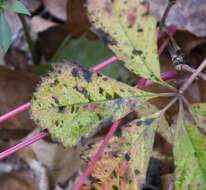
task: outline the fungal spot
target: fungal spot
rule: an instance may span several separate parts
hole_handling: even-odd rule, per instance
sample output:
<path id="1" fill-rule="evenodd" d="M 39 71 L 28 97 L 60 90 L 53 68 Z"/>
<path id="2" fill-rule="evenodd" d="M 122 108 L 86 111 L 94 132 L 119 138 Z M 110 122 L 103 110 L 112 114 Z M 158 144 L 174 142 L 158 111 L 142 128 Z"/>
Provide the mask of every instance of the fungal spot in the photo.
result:
<path id="1" fill-rule="evenodd" d="M 99 89 L 99 93 L 102 94 L 103 94 L 104 90 L 100 87 Z"/>
<path id="2" fill-rule="evenodd" d="M 71 109 L 70 112 L 73 113 L 74 111 L 74 105 L 71 105 Z"/>
<path id="3" fill-rule="evenodd" d="M 132 54 L 135 55 L 142 55 L 143 53 L 141 50 L 133 49 Z"/>
<path id="4" fill-rule="evenodd" d="M 129 154 L 127 152 L 124 157 L 125 159 L 125 160 L 129 161 L 131 158 Z"/>
<path id="5" fill-rule="evenodd" d="M 135 171 L 135 175 L 139 175 L 140 173 L 140 172 L 137 168 Z"/>
<path id="6" fill-rule="evenodd" d="M 108 100 L 112 99 L 112 95 L 106 92 L 105 95 L 106 99 L 110 99 Z"/>
<path id="7" fill-rule="evenodd" d="M 59 84 L 59 80 L 57 79 L 55 79 L 50 85 L 50 87 L 53 87 L 58 85 Z"/>
<path id="8" fill-rule="evenodd" d="M 101 73 L 97 73 L 98 78 L 99 77 L 102 77 L 102 74 Z"/>
<path id="9" fill-rule="evenodd" d="M 64 113 L 66 109 L 66 106 L 59 106 L 58 109 L 58 113 Z"/>
<path id="10" fill-rule="evenodd" d="M 58 99 L 59 98 L 57 98 L 53 96 L 52 97 L 53 101 L 54 99 L 55 104 L 59 105 L 60 103 Z"/>
<path id="11" fill-rule="evenodd" d="M 55 122 L 55 126 L 58 126 L 59 125 L 59 121 L 58 120 Z"/>
<path id="12" fill-rule="evenodd" d="M 80 78 L 79 69 L 75 67 L 75 68 L 72 69 L 71 73 L 73 77 L 77 77 Z"/>
<path id="13" fill-rule="evenodd" d="M 74 89 L 83 95 L 87 98 L 88 98 L 88 91 L 83 87 L 79 86 L 75 86 Z"/>
<path id="14" fill-rule="evenodd" d="M 137 32 L 141 33 L 142 31 L 143 33 L 143 29 L 139 27 L 137 28 Z"/>
<path id="15" fill-rule="evenodd" d="M 101 78 L 103 79 L 101 80 L 108 81 L 108 78 L 104 77 L 105 78 Z"/>
<path id="16" fill-rule="evenodd" d="M 90 82 L 92 82 L 92 72 L 89 71 L 85 69 L 83 69 L 83 76 L 85 80 L 89 83 Z"/>

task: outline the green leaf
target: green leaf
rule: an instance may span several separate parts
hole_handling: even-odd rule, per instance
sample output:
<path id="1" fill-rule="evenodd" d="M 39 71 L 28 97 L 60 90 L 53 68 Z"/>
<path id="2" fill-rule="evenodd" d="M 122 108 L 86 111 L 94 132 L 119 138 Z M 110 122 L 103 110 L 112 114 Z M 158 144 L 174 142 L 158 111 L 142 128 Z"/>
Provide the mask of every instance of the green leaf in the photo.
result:
<path id="1" fill-rule="evenodd" d="M 98 161 L 93 172 L 92 171 L 93 180 L 91 185 L 89 189 L 99 189 L 97 190 L 112 189 L 115 185 L 118 189 L 122 189 L 141 190 L 146 181 L 146 176 L 151 155 L 152 155 L 154 141 L 155 131 L 160 122 L 159 118 L 149 117 L 143 119 L 139 119 L 135 120 L 128 124 L 122 127 L 121 131 L 121 135 L 113 136 L 104 152 L 104 153 L 100 161 Z M 98 145 L 84 152 L 85 157 L 92 157 L 99 145 L 99 142 Z M 137 111 L 140 117 L 145 114 Z"/>
<path id="2" fill-rule="evenodd" d="M 88 0 L 87 5 L 90 19 L 97 29 L 102 30 L 106 33 L 109 42 L 109 46 L 119 59 L 125 62 L 125 66 L 133 72 L 145 78 L 161 83 L 160 72 L 160 66 L 158 58 L 157 49 L 156 28 L 157 22 L 154 17 L 148 14 L 148 9 L 144 4 L 142 0 L 125 0 L 127 1 L 119 0 L 112 1 L 102 0 Z"/>
<path id="3" fill-rule="evenodd" d="M 101 127 L 123 117 L 135 109 L 142 110 L 152 109 L 149 103 L 143 102 L 155 96 L 155 95 L 151 93 L 142 91 L 138 89 L 134 88 L 105 76 L 99 73 L 92 73 L 76 65 L 62 64 L 63 65 L 58 65 L 54 72 L 50 73 L 48 77 L 43 80 L 42 84 L 38 87 L 37 91 L 34 95 L 32 102 L 32 106 L 31 113 L 33 118 L 43 129 L 47 128 L 52 135 L 66 146 L 70 145 L 71 146 L 77 143 L 82 136 L 88 137 L 96 126 Z"/>
<path id="4" fill-rule="evenodd" d="M 181 105 L 177 124 L 176 128 L 175 143 L 174 151 L 175 163 L 175 190 L 201 190 L 206 189 L 206 135 L 199 130 L 198 125 L 193 124 L 184 117 L 183 110 Z"/>
<path id="5" fill-rule="evenodd" d="M 0 13 L 0 47 L 5 51 L 7 51 L 11 43 L 11 37 L 12 35 L 10 27 L 7 22 L 3 13 Z"/>
<path id="6" fill-rule="evenodd" d="M 7 5 L 9 9 L 10 9 L 16 13 L 18 13 L 28 15 L 30 16 L 31 15 L 29 11 L 25 6 L 24 4 L 17 0 L 13 0 L 11 3 L 10 5 L 10 3 Z"/>

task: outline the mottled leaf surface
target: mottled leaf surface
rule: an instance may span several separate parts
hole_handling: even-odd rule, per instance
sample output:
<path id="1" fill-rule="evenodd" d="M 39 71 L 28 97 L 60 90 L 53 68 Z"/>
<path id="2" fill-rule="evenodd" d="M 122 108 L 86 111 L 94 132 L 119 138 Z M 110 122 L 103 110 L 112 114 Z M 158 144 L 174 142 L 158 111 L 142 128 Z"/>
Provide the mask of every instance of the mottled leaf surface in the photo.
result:
<path id="1" fill-rule="evenodd" d="M 105 76 L 100 73 L 92 73 L 89 71 L 84 69 L 77 65 L 65 64 L 57 65 L 55 72 L 51 72 L 48 77 L 44 78 L 33 97 L 32 104 L 31 114 L 36 123 L 44 129 L 48 129 L 51 135 L 61 142 L 66 146 L 76 144 L 82 136 L 88 136 L 94 128 L 98 126 L 101 127 L 123 117 L 135 109 L 142 110 L 146 113 L 146 111 L 154 109 L 155 108 L 148 103 L 144 102 L 155 95 L 153 94 L 139 90 Z"/>
<path id="2" fill-rule="evenodd" d="M 201 190 L 206 189 L 206 137 L 204 133 L 198 128 L 198 124 L 193 124 L 188 120 L 184 116 L 182 107 L 180 110 L 177 126 L 176 128 L 175 143 L 174 151 L 175 163 L 175 190 Z"/>
<path id="3" fill-rule="evenodd" d="M 148 11 L 142 0 L 114 0 L 116 1 L 108 0 L 88 0 L 87 6 L 90 19 L 97 29 L 104 31 L 110 48 L 111 48 L 118 58 L 126 63 L 125 66 L 133 72 L 145 78 L 158 82 L 160 81 L 160 69 L 157 51 L 156 26 L 156 20 L 152 16 L 148 14 Z"/>
<path id="4" fill-rule="evenodd" d="M 160 122 L 159 118 L 150 117 L 145 119 L 137 119 L 126 125 L 121 129 L 121 134 L 119 131 L 110 141 L 100 161 L 98 161 L 93 172 L 92 171 L 93 183 L 86 188 L 93 189 L 101 190 L 108 189 L 115 189 L 116 186 L 119 189 L 137 190 L 142 188 L 145 183 L 146 175 L 150 158 L 152 153 L 154 140 L 155 131 Z M 91 151 L 95 153 L 98 146 L 93 147 L 84 154 L 92 158 Z M 142 114 L 138 112 L 138 115 L 142 115 Z"/>

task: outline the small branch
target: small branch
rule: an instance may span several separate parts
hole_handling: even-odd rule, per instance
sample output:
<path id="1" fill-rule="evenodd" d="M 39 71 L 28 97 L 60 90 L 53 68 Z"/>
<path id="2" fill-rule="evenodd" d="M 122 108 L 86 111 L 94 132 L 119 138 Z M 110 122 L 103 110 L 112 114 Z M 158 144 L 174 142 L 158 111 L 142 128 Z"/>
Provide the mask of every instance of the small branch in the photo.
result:
<path id="1" fill-rule="evenodd" d="M 160 23 L 160 29 L 163 29 L 165 26 L 166 19 L 172 7 L 176 2 L 176 0 L 169 0 L 168 4 L 167 5 L 166 10 L 165 10 L 161 20 Z"/>
<path id="2" fill-rule="evenodd" d="M 184 64 L 180 64 L 176 66 L 176 69 L 179 71 L 185 71 L 190 73 L 194 73 L 196 70 L 192 68 L 188 65 Z M 204 80 L 206 81 L 206 74 L 202 73 L 199 73 L 198 76 L 199 77 Z"/>
<path id="3" fill-rule="evenodd" d="M 116 56 L 114 56 L 106 60 L 100 64 L 99 64 L 95 66 L 90 69 L 92 72 L 97 72 L 110 65 L 118 61 L 118 60 Z"/>
<path id="4" fill-rule="evenodd" d="M 180 88 L 179 93 L 182 94 L 184 93 L 196 78 L 198 77 L 199 73 L 203 72 L 202 71 L 206 66 L 206 58 L 197 69 L 190 77 L 186 82 L 187 83 L 183 84 L 184 85 Z"/>
<path id="5" fill-rule="evenodd" d="M 93 156 L 85 171 L 78 181 L 78 182 L 75 186 L 74 190 L 80 190 L 82 185 L 84 184 L 86 180 L 93 170 L 97 162 L 102 155 L 105 148 L 109 142 L 109 141 L 113 136 L 117 129 L 120 123 L 120 121 L 118 121 L 114 123 L 107 134 L 103 141 L 98 149 L 97 153 Z"/>
<path id="6" fill-rule="evenodd" d="M 32 58 L 34 64 L 36 65 L 38 64 L 37 59 L 35 52 L 34 45 L 32 38 L 30 34 L 26 20 L 24 16 L 20 14 L 18 14 L 20 21 L 21 21 L 25 36 L 27 42 Z"/>
<path id="7" fill-rule="evenodd" d="M 31 103 L 29 102 L 27 103 L 26 103 L 11 111 L 1 116 L 0 117 L 0 123 L 1 123 L 20 113 L 24 112 L 30 109 L 31 105 Z"/>
<path id="8" fill-rule="evenodd" d="M 176 103 L 176 101 L 180 98 L 177 96 L 175 97 L 170 101 L 166 107 L 161 110 L 160 115 L 160 116 L 164 115 L 167 110 L 172 106 L 174 106 L 172 105 Z"/>
<path id="9" fill-rule="evenodd" d="M 0 160 L 3 159 L 16 152 L 19 150 L 20 150 L 38 141 L 41 139 L 46 137 L 47 135 L 48 137 L 48 133 L 42 132 L 40 132 L 40 133 L 36 135 L 30 139 L 27 139 L 20 143 L 8 149 L 7 150 L 0 153 Z"/>

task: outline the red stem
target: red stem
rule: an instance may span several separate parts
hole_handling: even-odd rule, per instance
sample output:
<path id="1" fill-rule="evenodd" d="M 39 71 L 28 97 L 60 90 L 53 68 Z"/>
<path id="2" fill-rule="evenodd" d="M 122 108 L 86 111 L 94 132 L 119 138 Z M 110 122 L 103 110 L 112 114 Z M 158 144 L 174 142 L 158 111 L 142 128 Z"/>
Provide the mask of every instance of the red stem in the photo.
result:
<path id="1" fill-rule="evenodd" d="M 1 123 L 20 113 L 21 113 L 30 109 L 31 105 L 31 103 L 27 102 L 29 103 L 25 103 L 25 104 L 20 106 L 13 110 L 1 116 L 0 117 L 0 123 Z"/>
<path id="2" fill-rule="evenodd" d="M 0 154 L 0 160 L 5 158 L 19 150 L 24 148 L 40 140 L 40 139 L 44 138 L 49 134 L 45 132 L 41 132 L 39 133 L 31 138 L 32 139 L 27 139 L 20 143 L 12 147 L 1 153 Z"/>
<path id="3" fill-rule="evenodd" d="M 109 141 L 112 137 L 117 129 L 120 123 L 120 121 L 116 121 L 112 126 L 106 136 L 98 149 L 97 153 L 93 156 L 86 169 L 83 174 L 78 181 L 78 182 L 75 186 L 74 190 L 80 190 L 81 186 L 85 183 L 86 180 L 93 170 L 97 162 L 102 155 L 103 152 L 105 148 L 109 142 Z"/>

